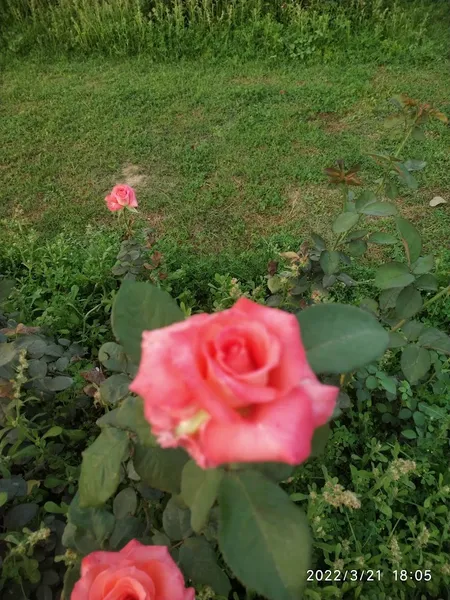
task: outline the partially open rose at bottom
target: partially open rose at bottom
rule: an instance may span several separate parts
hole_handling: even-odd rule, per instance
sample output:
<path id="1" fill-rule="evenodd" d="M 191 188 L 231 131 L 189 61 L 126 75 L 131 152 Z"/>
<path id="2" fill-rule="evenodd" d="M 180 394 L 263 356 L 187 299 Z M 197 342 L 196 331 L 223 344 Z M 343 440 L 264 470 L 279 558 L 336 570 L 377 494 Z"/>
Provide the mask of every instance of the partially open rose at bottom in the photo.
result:
<path id="1" fill-rule="evenodd" d="M 195 588 L 186 588 L 183 576 L 170 555 L 167 546 L 149 546 L 143 545 L 136 540 L 132 540 L 119 552 L 96 551 L 90 554 L 82 560 L 81 571 L 81 579 L 76 583 L 71 596 L 71 600 L 146 600 L 195 600 Z"/>
<path id="2" fill-rule="evenodd" d="M 321 384 L 308 364 L 297 317 L 284 311 L 260 305 L 242 297 L 232 308 L 218 313 L 195 315 L 182 322 L 143 333 L 141 362 L 136 376 L 129 389 L 144 398 L 144 414 L 162 447 L 183 446 L 202 468 L 216 467 L 225 463 L 277 461 L 295 465 L 305 461 L 310 454 L 314 430 L 327 422 L 333 413 L 339 391 L 337 387 Z"/>

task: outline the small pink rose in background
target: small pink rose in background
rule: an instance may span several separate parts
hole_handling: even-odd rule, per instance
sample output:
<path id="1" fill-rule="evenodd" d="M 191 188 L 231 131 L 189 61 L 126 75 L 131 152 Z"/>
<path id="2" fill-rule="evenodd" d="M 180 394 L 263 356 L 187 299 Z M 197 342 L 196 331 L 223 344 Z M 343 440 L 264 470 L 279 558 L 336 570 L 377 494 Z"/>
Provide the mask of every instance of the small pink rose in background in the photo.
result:
<path id="1" fill-rule="evenodd" d="M 183 576 L 170 555 L 167 546 L 146 546 L 141 544 L 136 540 L 132 540 L 119 552 L 96 551 L 90 554 L 82 560 L 81 569 L 81 578 L 75 585 L 71 595 L 71 600 L 122 600 L 126 598 L 144 600 L 195 600 L 195 588 L 186 588 Z"/>
<path id="2" fill-rule="evenodd" d="M 281 310 L 262 306 L 242 297 L 232 308 L 219 313 L 195 315 L 182 322 L 158 330 L 143 332 L 142 355 L 138 372 L 129 389 L 143 398 L 145 415 L 162 447 L 184 446 L 201 468 L 210 468 L 232 462 L 282 462 L 294 465 L 305 461 L 311 453 L 311 442 L 315 429 L 325 424 L 332 415 L 339 392 L 338 388 L 320 383 L 307 361 L 296 316 Z"/>
<path id="3" fill-rule="evenodd" d="M 129 208 L 136 208 L 138 205 L 135 192 L 133 188 L 128 185 L 124 184 L 119 184 L 114 187 L 109 195 L 105 199 L 108 209 L 112 211 L 117 211 L 122 209 L 126 207 Z"/>

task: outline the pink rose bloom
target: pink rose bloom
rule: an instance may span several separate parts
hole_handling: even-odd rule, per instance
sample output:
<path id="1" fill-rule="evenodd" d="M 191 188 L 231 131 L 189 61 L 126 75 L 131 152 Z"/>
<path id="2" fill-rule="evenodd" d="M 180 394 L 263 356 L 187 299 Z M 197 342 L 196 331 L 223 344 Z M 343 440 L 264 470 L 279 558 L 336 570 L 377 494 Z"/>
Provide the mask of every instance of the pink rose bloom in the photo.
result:
<path id="1" fill-rule="evenodd" d="M 112 211 L 122 210 L 124 207 L 135 208 L 138 206 L 134 189 L 126 184 L 121 184 L 115 186 L 112 190 L 111 194 L 106 197 L 105 199 L 108 209 Z"/>
<path id="2" fill-rule="evenodd" d="M 196 591 L 192 588 L 186 588 L 183 576 L 176 564 L 170 556 L 168 548 L 164 546 L 146 546 L 141 544 L 136 540 L 132 540 L 119 552 L 96 551 L 90 554 L 82 560 L 81 569 L 81 579 L 75 584 L 70 600 L 122 600 L 126 598 L 140 600 L 194 600 Z"/>
<path id="3" fill-rule="evenodd" d="M 180 323 L 156 330 L 143 332 L 141 362 L 136 376 L 129 389 L 143 398 L 145 415 L 162 447 L 183 446 L 202 468 L 211 468 L 225 463 L 274 461 L 296 465 L 306 460 L 311 452 L 311 441 L 315 429 L 325 424 L 332 415 L 339 392 L 338 388 L 320 383 L 307 362 L 296 317 L 281 310 L 262 306 L 242 297 L 232 308 L 219 313 L 195 315 Z"/>

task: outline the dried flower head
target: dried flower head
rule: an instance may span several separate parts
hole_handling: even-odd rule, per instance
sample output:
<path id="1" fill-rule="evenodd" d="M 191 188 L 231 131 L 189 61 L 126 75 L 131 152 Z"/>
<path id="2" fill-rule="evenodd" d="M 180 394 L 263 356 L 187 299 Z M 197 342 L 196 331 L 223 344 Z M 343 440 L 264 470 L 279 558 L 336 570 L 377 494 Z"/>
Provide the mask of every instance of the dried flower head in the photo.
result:
<path id="1" fill-rule="evenodd" d="M 361 502 L 353 492 L 344 489 L 342 485 L 329 481 L 325 484 L 322 496 L 326 503 L 337 508 L 340 507 L 345 507 L 353 509 L 357 509 L 361 508 Z"/>
<path id="2" fill-rule="evenodd" d="M 391 476 L 394 481 L 398 481 L 401 477 L 415 471 L 417 467 L 415 462 L 413 461 L 401 459 L 396 459 L 390 464 L 389 471 Z"/>
<path id="3" fill-rule="evenodd" d="M 416 546 L 419 547 L 423 547 L 427 545 L 430 537 L 430 534 L 428 530 L 425 525 L 423 525 L 422 530 L 419 534 L 416 539 Z"/>
<path id="4" fill-rule="evenodd" d="M 333 569 L 337 571 L 342 571 L 344 568 L 345 564 L 343 559 L 336 559 L 333 565 Z"/>
<path id="5" fill-rule="evenodd" d="M 392 536 L 389 546 L 389 548 L 391 555 L 392 562 L 397 564 L 401 563 L 402 559 L 402 554 L 396 537 Z"/>
<path id="6" fill-rule="evenodd" d="M 357 178 L 356 173 L 361 169 L 358 165 L 352 168 L 347 171 L 345 170 L 344 161 L 341 159 L 336 162 L 337 167 L 326 168 L 325 171 L 329 178 L 329 183 L 336 185 L 340 184 L 344 184 L 348 186 L 359 186 L 363 183 Z"/>

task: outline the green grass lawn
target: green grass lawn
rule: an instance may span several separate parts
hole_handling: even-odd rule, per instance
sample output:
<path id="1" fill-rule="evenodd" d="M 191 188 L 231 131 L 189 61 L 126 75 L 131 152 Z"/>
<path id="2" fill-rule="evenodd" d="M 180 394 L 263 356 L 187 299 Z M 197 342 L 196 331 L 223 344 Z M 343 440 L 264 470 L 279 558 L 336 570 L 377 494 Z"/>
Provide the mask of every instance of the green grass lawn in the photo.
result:
<path id="1" fill-rule="evenodd" d="M 20 207 L 29 225 L 46 236 L 65 230 L 83 235 L 87 224 L 114 227 L 114 220 L 105 208 L 103 197 L 114 184 L 126 181 L 136 188 L 143 218 L 167 239 L 201 254 L 252 251 L 265 236 L 292 235 L 301 240 L 313 230 L 327 236 L 332 216 L 341 210 L 340 194 L 328 187 L 322 170 L 341 157 L 350 165 L 360 162 L 362 178 L 373 182 L 372 160 L 363 153 L 394 149 L 398 141 L 381 123 L 390 110 L 389 97 L 402 92 L 424 101 L 429 101 L 450 115 L 448 64 L 405 70 L 396 67 L 350 64 L 343 66 L 278 66 L 268 63 L 224 66 L 220 64 L 156 65 L 141 58 L 116 62 L 97 60 L 46 64 L 24 60 L 9 64 L 4 72 L 1 111 L 2 148 L 0 161 L 2 214 L 11 215 Z M 402 214 L 418 224 L 428 248 L 439 249 L 450 238 L 450 128 L 436 122 L 429 125 L 425 142 L 411 141 L 404 158 L 424 158 L 429 164 L 419 175 L 420 189 L 416 193 L 406 190 L 398 202 Z M 427 204 L 434 195 L 442 195 L 449 203 L 433 210 Z"/>

